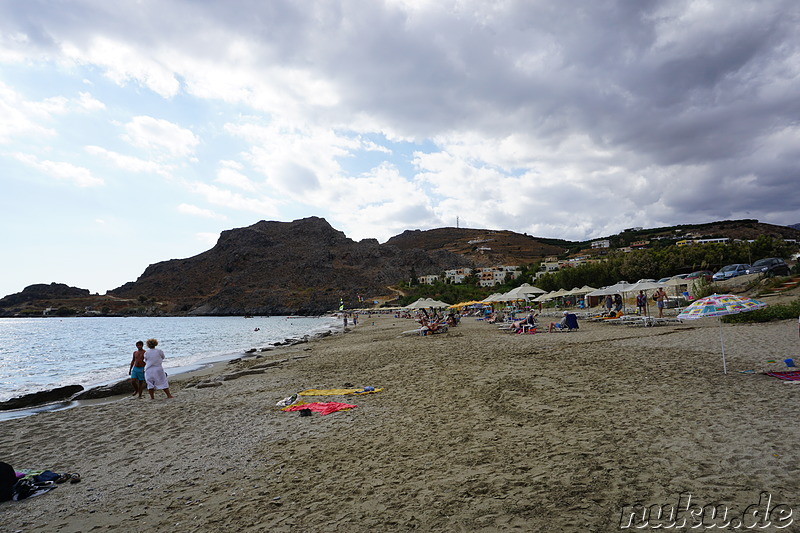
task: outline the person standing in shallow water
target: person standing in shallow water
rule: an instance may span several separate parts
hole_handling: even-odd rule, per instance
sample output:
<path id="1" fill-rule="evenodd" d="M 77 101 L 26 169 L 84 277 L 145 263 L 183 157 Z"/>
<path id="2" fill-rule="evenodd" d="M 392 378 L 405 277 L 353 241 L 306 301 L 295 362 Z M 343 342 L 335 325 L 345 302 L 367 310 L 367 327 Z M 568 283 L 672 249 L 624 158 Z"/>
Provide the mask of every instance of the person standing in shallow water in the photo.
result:
<path id="1" fill-rule="evenodd" d="M 158 341 L 153 338 L 147 341 L 148 350 L 144 353 L 145 369 L 145 378 L 149 394 L 152 400 L 155 398 L 155 390 L 164 390 L 168 398 L 173 398 L 170 392 L 167 377 L 162 365 L 165 356 L 163 350 L 156 348 Z"/>
<path id="2" fill-rule="evenodd" d="M 133 354 L 132 360 L 130 366 L 129 372 L 134 390 L 133 395 L 142 398 L 145 387 L 145 375 L 144 371 L 145 367 L 145 362 L 144 358 L 145 352 L 143 348 L 144 344 L 142 341 L 137 341 L 135 345 L 137 349 Z"/>

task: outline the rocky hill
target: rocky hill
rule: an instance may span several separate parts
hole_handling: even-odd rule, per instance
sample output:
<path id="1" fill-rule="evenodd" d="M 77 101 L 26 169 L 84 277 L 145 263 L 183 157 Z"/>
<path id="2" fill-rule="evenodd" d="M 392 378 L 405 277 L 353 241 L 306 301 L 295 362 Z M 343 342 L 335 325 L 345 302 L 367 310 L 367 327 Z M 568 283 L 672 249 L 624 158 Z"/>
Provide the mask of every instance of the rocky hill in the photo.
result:
<path id="1" fill-rule="evenodd" d="M 72 287 L 65 284 L 53 283 L 49 284 L 37 284 L 29 286 L 19 293 L 6 296 L 0 299 L 0 307 L 7 307 L 44 299 L 54 299 L 77 298 L 88 297 L 90 294 L 89 290 Z"/>
<path id="2" fill-rule="evenodd" d="M 206 315 L 251 314 L 317 314 L 337 308 L 341 298 L 349 309 L 357 305 L 359 295 L 369 299 L 393 294 L 388 287 L 416 273 L 440 272 L 445 269 L 471 265 L 469 258 L 444 250 L 425 251 L 418 248 L 403 249 L 371 239 L 355 242 L 330 226 L 324 219 L 313 217 L 287 223 L 262 221 L 248 227 L 224 231 L 213 248 L 192 258 L 172 260 L 151 265 L 137 280 L 109 292 L 113 296 L 121 298 L 156 298 L 162 302 L 169 302 L 168 312 Z"/>
<path id="3" fill-rule="evenodd" d="M 409 230 L 389 239 L 386 243 L 402 250 L 419 249 L 430 251 L 444 251 L 454 253 L 469 258 L 476 266 L 515 265 L 525 265 L 535 263 L 548 256 L 556 256 L 565 253 L 565 247 L 545 243 L 533 237 L 509 231 L 454 228 L 450 227 L 427 230 Z"/>
<path id="4" fill-rule="evenodd" d="M 537 238 L 509 231 L 451 228 L 406 231 L 381 244 L 373 238 L 356 242 L 330 226 L 324 219 L 314 217 L 289 222 L 259 222 L 251 226 L 224 231 L 213 248 L 194 257 L 161 262 L 149 266 L 139 278 L 101 296 L 61 284 L 33 285 L 19 293 L 0 299 L 0 316 L 40 315 L 49 307 L 54 314 L 183 314 L 206 315 L 281 314 L 318 314 L 337 308 L 341 299 L 347 308 L 361 307 L 360 296 L 366 301 L 394 299 L 395 293 L 391 287 L 415 275 L 436 274 L 448 269 L 466 266 L 529 265 L 549 256 L 563 256 L 589 247 L 589 243 Z M 764 224 L 753 219 L 647 229 L 635 228 L 610 237 L 613 246 L 620 247 L 641 239 L 681 239 L 689 237 L 728 237 L 734 239 L 753 239 L 760 235 L 800 240 L 800 230 L 789 227 Z"/>

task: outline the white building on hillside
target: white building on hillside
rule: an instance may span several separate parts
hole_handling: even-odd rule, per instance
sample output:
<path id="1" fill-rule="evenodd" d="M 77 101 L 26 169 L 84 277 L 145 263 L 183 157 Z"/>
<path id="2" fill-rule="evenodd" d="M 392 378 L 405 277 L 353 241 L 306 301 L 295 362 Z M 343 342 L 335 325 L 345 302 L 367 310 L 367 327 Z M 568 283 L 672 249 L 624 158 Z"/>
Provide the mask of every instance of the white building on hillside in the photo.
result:
<path id="1" fill-rule="evenodd" d="M 418 276 L 417 280 L 421 284 L 425 284 L 430 285 L 434 283 L 439 280 L 439 276 L 437 275 L 428 275 L 424 276 Z"/>
<path id="2" fill-rule="evenodd" d="M 445 271 L 445 277 L 448 282 L 456 284 L 462 283 L 464 279 L 472 273 L 472 268 L 462 268 L 460 269 L 453 269 Z"/>

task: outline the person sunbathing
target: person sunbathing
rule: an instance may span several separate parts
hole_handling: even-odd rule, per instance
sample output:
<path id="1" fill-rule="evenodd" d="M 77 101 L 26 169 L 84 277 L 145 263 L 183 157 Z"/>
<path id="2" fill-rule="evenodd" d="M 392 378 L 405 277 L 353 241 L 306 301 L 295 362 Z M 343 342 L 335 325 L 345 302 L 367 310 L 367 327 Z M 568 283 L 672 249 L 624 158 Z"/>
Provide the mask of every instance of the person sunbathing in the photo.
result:
<path id="1" fill-rule="evenodd" d="M 523 333 L 525 326 L 536 327 L 535 318 L 537 315 L 533 313 L 529 313 L 524 319 L 517 321 L 513 322 L 511 329 L 517 333 Z"/>

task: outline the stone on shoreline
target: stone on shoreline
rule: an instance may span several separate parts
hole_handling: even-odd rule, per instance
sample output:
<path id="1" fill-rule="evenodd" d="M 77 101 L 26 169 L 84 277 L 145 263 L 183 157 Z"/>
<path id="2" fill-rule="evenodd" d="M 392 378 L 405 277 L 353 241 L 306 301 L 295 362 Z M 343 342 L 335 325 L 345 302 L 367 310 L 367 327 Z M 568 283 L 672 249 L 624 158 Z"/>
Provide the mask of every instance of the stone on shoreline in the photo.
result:
<path id="1" fill-rule="evenodd" d="M 28 394 L 5 401 L 0 402 L 0 411 L 30 407 L 47 403 L 71 399 L 69 398 L 85 389 L 80 385 L 69 385 L 48 390 Z"/>
<path id="2" fill-rule="evenodd" d="M 116 383 L 92 388 L 81 393 L 72 398 L 74 400 L 82 400 L 103 398 L 125 394 L 131 394 L 133 390 L 130 380 L 127 379 Z"/>

